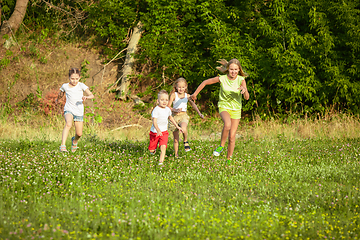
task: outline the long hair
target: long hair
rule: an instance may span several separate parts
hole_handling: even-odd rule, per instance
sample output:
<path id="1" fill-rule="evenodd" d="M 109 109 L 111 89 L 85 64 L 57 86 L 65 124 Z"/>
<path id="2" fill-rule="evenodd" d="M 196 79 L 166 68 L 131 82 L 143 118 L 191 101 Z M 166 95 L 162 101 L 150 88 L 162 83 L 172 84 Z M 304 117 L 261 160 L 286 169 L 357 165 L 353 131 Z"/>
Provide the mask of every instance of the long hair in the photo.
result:
<path id="1" fill-rule="evenodd" d="M 187 92 L 187 89 L 188 85 L 186 79 L 182 77 L 178 78 L 173 84 L 173 88 L 170 94 L 170 95 L 175 92 L 177 91 L 177 84 L 180 82 L 184 82 L 186 84 L 186 88 L 185 92 Z"/>
<path id="2" fill-rule="evenodd" d="M 219 71 L 223 73 L 227 73 L 230 65 L 233 64 L 234 64 L 238 65 L 239 69 L 239 75 L 244 76 L 242 77 L 247 77 L 248 75 L 248 74 L 244 72 L 240 63 L 239 60 L 235 59 L 231 59 L 228 63 L 228 61 L 224 59 L 220 59 L 219 61 L 216 61 L 222 65 L 215 68 L 219 70 Z"/>

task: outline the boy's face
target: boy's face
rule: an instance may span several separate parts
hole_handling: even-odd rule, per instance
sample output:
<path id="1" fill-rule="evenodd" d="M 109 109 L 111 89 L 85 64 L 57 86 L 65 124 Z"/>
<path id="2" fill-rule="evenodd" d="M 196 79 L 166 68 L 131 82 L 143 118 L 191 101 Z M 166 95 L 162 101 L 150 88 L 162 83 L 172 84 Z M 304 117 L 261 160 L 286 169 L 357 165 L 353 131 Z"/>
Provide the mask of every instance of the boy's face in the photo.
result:
<path id="1" fill-rule="evenodd" d="M 169 96 L 166 94 L 161 94 L 158 98 L 158 106 L 162 108 L 165 108 L 168 104 L 169 100 Z"/>

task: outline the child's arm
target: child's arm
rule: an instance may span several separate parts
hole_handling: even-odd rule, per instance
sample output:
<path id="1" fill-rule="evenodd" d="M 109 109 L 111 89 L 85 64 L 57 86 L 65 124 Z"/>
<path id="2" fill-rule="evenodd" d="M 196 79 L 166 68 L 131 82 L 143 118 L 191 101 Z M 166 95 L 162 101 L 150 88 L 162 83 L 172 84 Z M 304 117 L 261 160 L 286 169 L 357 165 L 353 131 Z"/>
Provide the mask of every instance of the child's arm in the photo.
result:
<path id="1" fill-rule="evenodd" d="M 55 101 L 56 105 L 57 104 L 59 100 L 63 98 L 65 92 L 64 92 L 60 90 L 57 98 Z"/>
<path id="2" fill-rule="evenodd" d="M 175 93 L 172 93 L 171 95 L 167 106 L 172 110 L 170 111 L 177 113 L 181 111 L 181 109 L 176 109 L 171 107 L 172 104 L 175 98 Z"/>
<path id="3" fill-rule="evenodd" d="M 249 98 L 249 92 L 248 92 L 245 79 L 244 79 L 241 84 L 240 87 L 241 94 L 243 94 L 245 99 L 248 100 Z"/>
<path id="4" fill-rule="evenodd" d="M 83 96 L 82 99 L 84 101 L 88 99 L 93 99 L 94 97 L 94 96 L 90 90 L 89 89 L 88 87 L 85 91 L 85 92 L 87 95 L 88 96 Z"/>
<path id="5" fill-rule="evenodd" d="M 207 85 L 209 85 L 220 82 L 219 76 L 205 80 L 200 84 L 196 90 L 189 98 L 195 101 L 196 99 L 196 97 L 203 88 Z"/>
<path id="6" fill-rule="evenodd" d="M 158 126 L 157 122 L 157 118 L 154 118 L 153 116 L 152 120 L 154 127 L 155 128 L 157 132 L 157 136 L 162 136 L 162 133 Z"/>
<path id="7" fill-rule="evenodd" d="M 191 105 L 198 114 L 203 120 L 204 117 L 202 113 L 201 115 L 201 113 L 197 106 L 191 98 L 188 99 Z"/>
<path id="8" fill-rule="evenodd" d="M 178 125 L 174 119 L 173 116 L 169 116 L 169 119 L 180 132 L 183 132 L 182 128 L 178 126 Z"/>

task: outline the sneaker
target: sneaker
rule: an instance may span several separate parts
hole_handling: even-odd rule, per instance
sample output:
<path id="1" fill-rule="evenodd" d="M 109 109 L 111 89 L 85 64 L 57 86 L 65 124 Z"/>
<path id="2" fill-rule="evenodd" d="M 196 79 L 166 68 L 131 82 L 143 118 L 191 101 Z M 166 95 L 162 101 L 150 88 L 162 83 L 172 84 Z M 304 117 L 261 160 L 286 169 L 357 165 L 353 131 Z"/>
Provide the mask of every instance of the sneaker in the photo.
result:
<path id="1" fill-rule="evenodd" d="M 222 152 L 224 147 L 220 146 L 216 148 L 213 153 L 214 156 L 219 156 L 221 152 Z"/>
<path id="2" fill-rule="evenodd" d="M 163 165 L 163 162 L 159 162 L 159 165 Z"/>

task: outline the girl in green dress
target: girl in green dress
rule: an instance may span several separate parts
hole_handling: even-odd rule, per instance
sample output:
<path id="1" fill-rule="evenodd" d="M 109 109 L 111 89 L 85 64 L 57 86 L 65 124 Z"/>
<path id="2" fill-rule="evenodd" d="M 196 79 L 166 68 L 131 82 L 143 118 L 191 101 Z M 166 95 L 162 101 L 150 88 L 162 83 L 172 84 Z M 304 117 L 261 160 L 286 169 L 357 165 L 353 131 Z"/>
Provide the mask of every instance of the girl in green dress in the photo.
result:
<path id="1" fill-rule="evenodd" d="M 222 66 L 216 68 L 224 74 L 226 74 L 205 80 L 200 84 L 196 90 L 196 91 L 189 97 L 195 101 L 198 94 L 205 86 L 217 83 L 220 83 L 220 89 L 218 105 L 220 115 L 223 121 L 224 125 L 222 130 L 220 146 L 218 146 L 212 154 L 218 157 L 223 150 L 227 139 L 229 139 L 227 155 L 227 159 L 230 160 L 234 150 L 236 137 L 236 133 L 241 116 L 242 102 L 242 94 L 247 101 L 249 98 L 249 93 L 247 89 L 245 79 L 247 75 L 242 69 L 240 62 L 236 59 L 233 59 L 228 62 L 222 58 L 219 62 Z"/>

